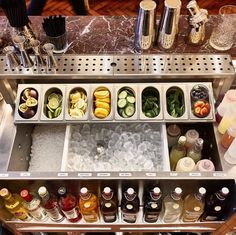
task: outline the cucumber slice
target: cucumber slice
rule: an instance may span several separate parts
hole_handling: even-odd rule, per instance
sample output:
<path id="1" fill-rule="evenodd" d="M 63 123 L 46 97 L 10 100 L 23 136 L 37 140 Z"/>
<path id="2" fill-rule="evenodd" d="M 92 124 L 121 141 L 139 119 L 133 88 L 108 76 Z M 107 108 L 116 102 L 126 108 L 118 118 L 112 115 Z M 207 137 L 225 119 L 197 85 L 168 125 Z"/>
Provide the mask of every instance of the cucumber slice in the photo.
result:
<path id="1" fill-rule="evenodd" d="M 120 108 L 124 108 L 127 104 L 127 103 L 126 99 L 122 98 L 118 100 L 118 107 Z"/>
<path id="2" fill-rule="evenodd" d="M 51 93 L 48 97 L 48 101 L 50 101 L 50 99 L 55 98 L 59 100 L 61 98 L 55 93 Z"/>
<path id="3" fill-rule="evenodd" d="M 122 115 L 122 114 L 124 111 L 124 109 L 120 108 L 118 108 L 118 112 L 121 117 Z"/>
<path id="4" fill-rule="evenodd" d="M 134 96 L 134 94 L 132 90 L 126 90 L 128 96 Z"/>
<path id="5" fill-rule="evenodd" d="M 135 97 L 131 96 L 127 96 L 127 98 L 126 98 L 129 103 L 134 104 L 135 102 Z"/>
<path id="6" fill-rule="evenodd" d="M 133 116 L 135 112 L 135 108 L 134 105 L 129 104 L 129 106 L 128 104 L 126 108 L 125 109 L 125 114 L 129 117 Z"/>
<path id="7" fill-rule="evenodd" d="M 125 99 L 126 98 L 128 94 L 127 95 L 127 91 L 123 90 L 125 91 L 120 92 L 118 96 L 119 99 Z"/>
<path id="8" fill-rule="evenodd" d="M 123 110 L 121 114 L 122 117 L 125 118 L 129 118 L 129 116 L 127 116 L 124 110 Z"/>
<path id="9" fill-rule="evenodd" d="M 54 114 L 54 118 L 58 117 L 61 113 L 62 109 L 63 108 L 59 107 L 55 110 Z"/>

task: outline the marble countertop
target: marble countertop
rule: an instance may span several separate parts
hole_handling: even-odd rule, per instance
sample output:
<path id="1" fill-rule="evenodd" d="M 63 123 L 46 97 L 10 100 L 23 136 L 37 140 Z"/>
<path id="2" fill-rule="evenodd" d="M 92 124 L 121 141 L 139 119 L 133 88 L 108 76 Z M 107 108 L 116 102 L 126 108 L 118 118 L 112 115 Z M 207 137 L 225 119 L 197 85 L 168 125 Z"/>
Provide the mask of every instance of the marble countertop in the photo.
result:
<path id="1" fill-rule="evenodd" d="M 116 16 L 73 16 L 66 18 L 67 25 L 68 39 L 70 46 L 66 53 L 69 54 L 130 54 L 138 53 L 134 49 L 133 45 L 134 39 L 134 33 L 136 21 L 136 17 Z M 223 52 L 217 51 L 210 46 L 208 41 L 212 31 L 213 27 L 217 24 L 218 16 L 210 16 L 206 28 L 206 38 L 205 43 L 201 46 L 194 46 L 186 44 L 186 39 L 188 26 L 186 16 L 181 16 L 179 26 L 179 32 L 176 45 L 172 50 L 164 51 L 155 46 L 150 50 L 143 52 L 147 54 L 176 53 L 203 53 L 218 54 Z M 43 17 L 30 17 L 34 29 L 43 45 L 47 40 L 46 36 L 42 28 L 42 24 Z M 9 34 L 9 28 L 7 25 L 7 21 L 5 17 L 0 17 L 0 26 L 2 30 L 0 35 L 3 40 L 3 45 L 1 48 L 6 45 L 12 44 Z M 236 58 L 236 42 L 234 47 L 223 53 L 230 54 L 234 58 Z"/>

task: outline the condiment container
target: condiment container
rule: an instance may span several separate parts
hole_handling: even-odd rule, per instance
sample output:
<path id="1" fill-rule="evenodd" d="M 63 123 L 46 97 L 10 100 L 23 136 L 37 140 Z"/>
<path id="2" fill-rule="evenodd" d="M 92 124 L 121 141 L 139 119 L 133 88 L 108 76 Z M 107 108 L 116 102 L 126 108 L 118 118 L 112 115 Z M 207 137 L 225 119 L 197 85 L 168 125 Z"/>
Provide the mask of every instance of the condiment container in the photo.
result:
<path id="1" fill-rule="evenodd" d="M 189 157 L 183 157 L 185 158 L 181 158 L 178 162 L 176 167 L 176 171 L 181 172 L 187 172 L 194 171 L 195 167 L 195 163 L 193 159 Z"/>
<path id="2" fill-rule="evenodd" d="M 199 137 L 199 133 L 194 129 L 191 129 L 187 131 L 185 135 L 187 140 L 186 141 L 186 145 L 185 143 L 186 148 L 190 148 L 195 142 Z"/>
<path id="3" fill-rule="evenodd" d="M 221 143 L 224 148 L 228 149 L 235 138 L 236 136 L 236 126 L 233 126 L 229 127 L 223 136 L 221 140 Z"/>
<path id="4" fill-rule="evenodd" d="M 178 140 L 180 136 L 181 132 L 180 127 L 178 125 L 174 124 L 170 125 L 169 125 L 167 129 L 167 135 L 168 143 L 168 147 L 170 148 L 177 143 Z"/>
<path id="5" fill-rule="evenodd" d="M 201 171 L 208 172 L 215 171 L 215 167 L 212 161 L 207 159 L 203 159 L 203 160 L 198 161 L 196 165 L 196 171 Z"/>
<path id="6" fill-rule="evenodd" d="M 225 160 L 230 164 L 236 164 L 236 139 L 234 139 L 232 143 L 226 152 L 224 156 Z"/>

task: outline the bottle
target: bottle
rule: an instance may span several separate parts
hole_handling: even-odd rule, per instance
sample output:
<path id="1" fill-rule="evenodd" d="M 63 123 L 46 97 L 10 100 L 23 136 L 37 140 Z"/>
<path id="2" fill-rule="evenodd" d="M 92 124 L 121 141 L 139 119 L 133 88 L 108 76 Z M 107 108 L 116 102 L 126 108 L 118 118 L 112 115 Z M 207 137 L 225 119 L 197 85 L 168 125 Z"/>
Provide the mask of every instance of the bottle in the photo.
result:
<path id="1" fill-rule="evenodd" d="M 222 118 L 227 110 L 228 107 L 230 103 L 235 102 L 236 102 L 236 90 L 230 89 L 232 90 L 228 90 L 224 96 L 223 100 L 222 101 L 218 107 L 217 106 L 216 113 L 216 122 L 219 124 L 222 119 Z"/>
<path id="2" fill-rule="evenodd" d="M 186 156 L 186 150 L 185 146 L 186 142 L 186 137 L 184 136 L 180 136 L 180 137 L 177 144 L 173 146 L 170 152 L 170 160 L 171 170 L 175 170 L 176 166 L 176 165 L 179 160 L 180 159 Z"/>
<path id="3" fill-rule="evenodd" d="M 64 218 L 64 217 L 61 213 L 59 208 L 58 201 L 55 195 L 51 194 L 50 195 L 46 188 L 46 187 L 43 186 L 38 189 L 38 193 L 42 200 L 41 203 L 43 207 L 46 211 L 51 220 L 55 222 L 61 222 Z"/>
<path id="4" fill-rule="evenodd" d="M 236 151 L 236 139 L 234 139 L 232 143 L 228 149 L 225 153 L 224 155 L 224 159 L 230 164 L 236 164 L 236 153 L 235 155 Z"/>
<path id="5" fill-rule="evenodd" d="M 208 172 L 215 171 L 215 167 L 212 161 L 211 161 L 207 159 L 205 159 L 198 161 L 198 163 L 196 165 L 196 171 L 201 171 L 206 172 L 206 171 Z"/>
<path id="6" fill-rule="evenodd" d="M 58 190 L 59 201 L 58 202 L 59 206 L 61 210 L 64 214 L 67 220 L 74 223 L 79 221 L 82 217 L 79 211 L 79 209 L 77 205 L 77 201 L 75 196 L 69 193 L 67 193 L 67 191 L 65 187 L 60 187 Z"/>
<path id="7" fill-rule="evenodd" d="M 162 203 L 162 195 L 161 191 L 159 187 L 155 187 L 150 191 L 149 191 L 147 196 L 144 199 L 144 221 L 149 223 L 153 223 L 157 221 L 159 217 L 160 211 L 161 213 Z"/>
<path id="8" fill-rule="evenodd" d="M 190 194 L 185 197 L 183 205 L 183 211 L 182 218 L 183 222 L 194 222 L 198 221 L 203 212 L 204 212 L 205 202 L 204 198 L 206 193 L 206 189 L 204 187 L 200 187 L 198 190 L 198 192 L 194 194 Z"/>
<path id="9" fill-rule="evenodd" d="M 230 126 L 227 130 L 223 136 L 221 140 L 221 145 L 226 149 L 228 149 L 235 138 L 236 136 L 236 126 Z"/>
<path id="10" fill-rule="evenodd" d="M 182 213 L 183 204 L 182 195 L 182 190 L 180 187 L 176 187 L 175 190 L 165 197 L 163 201 L 163 215 L 162 220 L 166 223 L 173 223 L 177 221 L 180 217 Z"/>
<path id="11" fill-rule="evenodd" d="M 170 125 L 169 125 L 167 129 L 167 133 L 168 147 L 170 148 L 177 143 L 181 133 L 181 131 L 178 125 L 174 124 Z"/>
<path id="12" fill-rule="evenodd" d="M 21 197 L 24 199 L 22 203 L 23 205 L 28 211 L 33 218 L 38 221 L 46 221 L 48 218 L 46 211 L 40 206 L 41 202 L 39 198 L 34 195 L 34 194 L 29 192 L 29 191 L 25 189 L 20 192 Z"/>
<path id="13" fill-rule="evenodd" d="M 10 213 L 6 208 L 4 204 L 4 200 L 0 197 L 0 221 L 1 219 L 4 220 L 11 220 L 13 218 L 13 214 Z"/>
<path id="14" fill-rule="evenodd" d="M 178 162 L 176 166 L 176 171 L 181 172 L 190 172 L 195 170 L 195 163 L 192 158 L 188 157 L 183 157 L 185 158 L 181 158 Z"/>
<path id="15" fill-rule="evenodd" d="M 124 193 L 122 197 L 121 204 L 122 219 L 126 222 L 129 223 L 135 223 L 137 218 L 137 215 L 139 211 L 140 202 L 139 198 L 137 194 L 134 190 L 133 188 L 128 188 Z"/>
<path id="16" fill-rule="evenodd" d="M 224 216 L 225 210 L 224 212 L 225 208 L 227 195 L 229 194 L 229 190 L 227 187 L 223 187 L 222 189 L 213 194 L 208 195 L 206 198 L 205 211 L 203 215 L 201 220 L 204 221 L 211 221 L 222 220 L 220 219 Z"/>
<path id="17" fill-rule="evenodd" d="M 100 200 L 100 208 L 102 216 L 104 221 L 109 223 L 114 222 L 115 222 L 117 218 L 118 208 L 118 202 L 116 197 L 114 193 L 111 189 L 110 187 L 105 187 L 102 192 Z"/>
<path id="18" fill-rule="evenodd" d="M 223 116 L 221 121 L 218 126 L 218 132 L 222 134 L 224 134 L 229 127 L 233 125 L 236 125 L 236 102 L 235 102 L 228 104 L 227 110 L 224 114 L 224 116 Z"/>
<path id="19" fill-rule="evenodd" d="M 20 196 L 17 194 L 12 194 L 7 190 L 9 189 L 4 188 L 0 190 L 0 196 L 4 199 L 4 203 L 7 210 L 11 213 L 18 219 L 22 220 L 23 221 L 30 221 L 32 218 L 28 213 L 27 211 L 22 204 L 22 200 Z"/>
<path id="20" fill-rule="evenodd" d="M 189 157 L 193 159 L 195 163 L 196 163 L 201 159 L 202 155 L 203 142 L 204 142 L 202 138 L 198 138 L 195 142 L 194 145 L 189 148 L 187 152 L 187 157 Z"/>
<path id="21" fill-rule="evenodd" d="M 194 129 L 191 129 L 187 131 L 185 135 L 186 139 L 186 143 L 185 145 L 187 149 L 191 147 L 199 137 L 199 133 Z"/>
<path id="22" fill-rule="evenodd" d="M 79 204 L 80 210 L 85 221 L 88 222 L 94 222 L 98 221 L 99 218 L 98 213 L 98 200 L 96 195 L 88 191 L 89 190 L 85 187 L 82 187 L 80 191 L 80 195 Z"/>

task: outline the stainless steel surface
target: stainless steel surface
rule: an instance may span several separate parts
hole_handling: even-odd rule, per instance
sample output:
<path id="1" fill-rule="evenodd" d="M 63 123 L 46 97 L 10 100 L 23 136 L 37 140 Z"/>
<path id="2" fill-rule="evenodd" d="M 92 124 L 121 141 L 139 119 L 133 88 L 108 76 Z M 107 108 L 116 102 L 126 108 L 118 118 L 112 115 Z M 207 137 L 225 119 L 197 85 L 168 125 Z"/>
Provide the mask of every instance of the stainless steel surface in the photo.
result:
<path id="1" fill-rule="evenodd" d="M 19 67 L 20 65 L 20 61 L 18 57 L 15 52 L 15 48 L 12 46 L 8 46 L 3 49 L 3 52 L 6 56 L 6 63 L 9 67 L 11 69 L 15 69 Z"/>
<path id="2" fill-rule="evenodd" d="M 54 45 L 50 43 L 47 43 L 43 45 L 43 48 L 44 50 L 47 54 L 47 63 L 48 69 L 56 69 L 58 66 L 57 62 L 53 54 L 54 46 Z"/>
<path id="3" fill-rule="evenodd" d="M 165 0 L 164 5 L 164 9 L 162 13 L 159 30 L 158 40 L 158 44 L 161 48 L 165 49 L 169 49 L 173 47 L 175 42 L 176 37 L 178 33 L 179 15 L 180 17 L 181 1 L 179 0 Z"/>
<path id="4" fill-rule="evenodd" d="M 0 91 L 2 95 L 3 96 L 6 103 L 12 105 L 13 108 L 15 104 L 16 93 L 15 82 L 14 80 L 10 81 L 6 79 L 0 79 Z"/>
<path id="5" fill-rule="evenodd" d="M 146 50 L 152 47 L 152 46 L 155 41 L 156 37 L 156 3 L 153 1 L 141 1 L 140 4 L 139 12 L 136 25 L 135 36 L 135 42 L 134 42 L 136 50 Z"/>
<path id="6" fill-rule="evenodd" d="M 40 51 L 40 44 L 39 40 L 34 40 L 31 45 L 35 55 L 35 59 L 36 65 L 38 68 L 39 69 L 44 68 L 46 65 L 46 63 Z"/>

